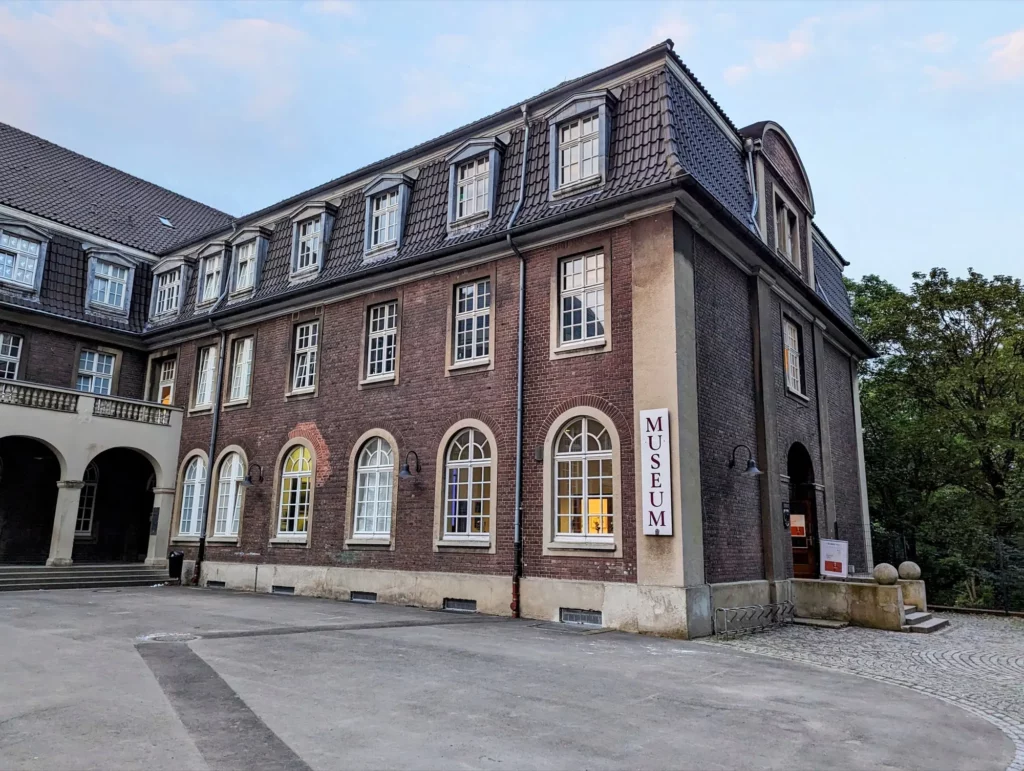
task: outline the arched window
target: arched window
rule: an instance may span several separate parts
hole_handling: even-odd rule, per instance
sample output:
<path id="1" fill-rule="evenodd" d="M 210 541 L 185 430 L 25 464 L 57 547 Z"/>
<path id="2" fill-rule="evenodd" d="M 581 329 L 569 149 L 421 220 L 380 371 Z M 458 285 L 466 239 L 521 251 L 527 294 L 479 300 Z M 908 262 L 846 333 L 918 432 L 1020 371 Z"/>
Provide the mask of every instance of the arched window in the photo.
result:
<path id="1" fill-rule="evenodd" d="M 202 457 L 196 456 L 189 462 L 184 475 L 182 489 L 182 499 L 179 530 L 181 536 L 197 536 L 201 534 L 203 512 L 205 503 L 206 463 Z"/>
<path id="2" fill-rule="evenodd" d="M 83 487 L 80 493 L 75 532 L 75 537 L 88 537 L 92 535 L 93 522 L 99 473 L 95 462 L 91 462 L 87 467 L 83 476 Z"/>
<path id="3" fill-rule="evenodd" d="M 359 457 L 357 468 L 355 518 L 354 534 L 358 536 L 389 536 L 391 528 L 394 459 L 391 446 L 383 438 L 375 437 L 365 443 Z"/>
<path id="4" fill-rule="evenodd" d="M 485 435 L 477 429 L 467 428 L 455 435 L 449 444 L 445 465 L 445 513 L 443 537 L 447 539 L 477 539 L 488 538 L 491 528 L 491 448 Z"/>
<path id="5" fill-rule="evenodd" d="M 244 469 L 242 459 L 238 452 L 230 452 L 221 462 L 218 481 L 216 514 L 214 524 L 214 536 L 229 537 L 238 535 L 241 513 L 242 497 L 241 482 L 244 476 Z"/>
<path id="6" fill-rule="evenodd" d="M 290 537 L 305 536 L 308 530 L 311 501 L 312 459 L 309 449 L 301 445 L 296 445 L 288 453 L 283 463 L 281 479 L 281 492 L 278 531 L 278 537 Z"/>
<path id="7" fill-rule="evenodd" d="M 611 437 L 603 425 L 593 417 L 578 417 L 566 424 L 557 437 L 555 449 L 555 540 L 609 542 L 613 540 L 614 529 L 613 510 L 613 453 Z"/>

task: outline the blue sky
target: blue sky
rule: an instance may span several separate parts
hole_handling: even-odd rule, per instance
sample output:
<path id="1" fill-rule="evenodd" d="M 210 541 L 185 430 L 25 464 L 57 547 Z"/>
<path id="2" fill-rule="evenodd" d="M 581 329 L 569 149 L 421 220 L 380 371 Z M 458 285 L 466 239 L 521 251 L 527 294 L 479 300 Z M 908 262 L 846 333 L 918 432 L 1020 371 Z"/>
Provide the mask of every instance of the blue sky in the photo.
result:
<path id="1" fill-rule="evenodd" d="M 762 2 L 367 3 L 338 0 L 281 3 L 91 2 L 0 4 L 0 120 L 234 214 L 244 214 L 454 128 L 668 38 L 738 126 L 769 118 L 782 123 L 797 144 L 812 181 L 818 213 L 816 220 L 851 264 L 851 277 L 872 271 L 905 287 L 912 271 L 941 265 L 961 274 L 970 265 L 985 273 L 1022 274 L 1021 226 L 1024 221 L 1024 152 L 1019 137 L 1024 121 L 1024 2 L 914 3 Z"/>

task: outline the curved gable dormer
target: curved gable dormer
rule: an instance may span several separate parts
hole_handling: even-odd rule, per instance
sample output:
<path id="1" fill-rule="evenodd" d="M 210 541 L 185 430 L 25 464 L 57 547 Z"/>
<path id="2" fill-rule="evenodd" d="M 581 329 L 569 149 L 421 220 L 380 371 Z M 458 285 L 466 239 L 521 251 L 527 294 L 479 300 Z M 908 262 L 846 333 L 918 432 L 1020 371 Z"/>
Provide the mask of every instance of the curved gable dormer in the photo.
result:
<path id="1" fill-rule="evenodd" d="M 786 131 L 778 124 L 772 121 L 763 121 L 740 130 L 741 135 L 759 142 L 762 155 L 771 165 L 775 172 L 790 189 L 791 193 L 803 204 L 810 216 L 814 217 L 815 211 L 812 188 L 805 167 L 793 142 Z"/>

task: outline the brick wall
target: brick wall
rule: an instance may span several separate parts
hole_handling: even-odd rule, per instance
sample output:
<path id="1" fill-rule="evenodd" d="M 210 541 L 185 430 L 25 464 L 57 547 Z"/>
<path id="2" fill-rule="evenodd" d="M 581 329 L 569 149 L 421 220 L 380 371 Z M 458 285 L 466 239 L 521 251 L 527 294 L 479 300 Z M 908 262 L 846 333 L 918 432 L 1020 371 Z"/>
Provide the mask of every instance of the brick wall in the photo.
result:
<path id="1" fill-rule="evenodd" d="M 704 533 L 705 572 L 708 583 L 764 579 L 760 515 L 760 494 L 757 480 L 748 479 L 726 466 L 731 452 L 737 444 L 745 444 L 756 453 L 756 416 L 750 295 L 746 275 L 698 235 L 695 245 L 695 280 L 698 398 L 701 462 L 701 485 Z M 746 457 L 741 450 L 738 456 L 742 465 Z"/>
<path id="2" fill-rule="evenodd" d="M 826 342 L 825 347 L 825 381 L 827 388 L 828 409 L 836 515 L 840 539 L 849 540 L 849 561 L 861 573 L 867 566 L 863 530 L 853 395 L 850 373 L 850 359 L 838 349 Z"/>

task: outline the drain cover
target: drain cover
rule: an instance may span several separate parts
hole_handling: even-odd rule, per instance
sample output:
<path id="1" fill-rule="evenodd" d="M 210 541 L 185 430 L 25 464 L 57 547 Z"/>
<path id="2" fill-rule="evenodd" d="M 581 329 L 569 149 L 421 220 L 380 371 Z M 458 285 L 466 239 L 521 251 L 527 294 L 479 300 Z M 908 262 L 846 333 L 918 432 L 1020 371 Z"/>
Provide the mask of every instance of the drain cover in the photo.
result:
<path id="1" fill-rule="evenodd" d="M 136 639 L 141 642 L 155 642 L 174 643 L 191 641 L 200 638 L 196 635 L 188 633 L 180 633 L 167 632 L 163 633 L 154 633 L 140 636 Z"/>

